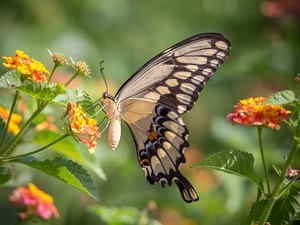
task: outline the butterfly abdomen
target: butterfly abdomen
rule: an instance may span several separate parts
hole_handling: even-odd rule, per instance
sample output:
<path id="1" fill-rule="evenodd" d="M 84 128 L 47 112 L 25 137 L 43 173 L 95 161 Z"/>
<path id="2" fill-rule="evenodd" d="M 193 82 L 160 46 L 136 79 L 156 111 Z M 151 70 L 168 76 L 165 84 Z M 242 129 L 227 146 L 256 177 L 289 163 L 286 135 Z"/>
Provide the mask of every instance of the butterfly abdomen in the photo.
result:
<path id="1" fill-rule="evenodd" d="M 107 96 L 104 100 L 106 107 L 106 112 L 107 116 L 110 121 L 110 124 L 108 132 L 108 142 L 111 148 L 114 150 L 117 148 L 121 138 L 121 120 L 120 113 L 118 109 L 117 105 L 114 101 L 114 100 L 108 97 Z"/>

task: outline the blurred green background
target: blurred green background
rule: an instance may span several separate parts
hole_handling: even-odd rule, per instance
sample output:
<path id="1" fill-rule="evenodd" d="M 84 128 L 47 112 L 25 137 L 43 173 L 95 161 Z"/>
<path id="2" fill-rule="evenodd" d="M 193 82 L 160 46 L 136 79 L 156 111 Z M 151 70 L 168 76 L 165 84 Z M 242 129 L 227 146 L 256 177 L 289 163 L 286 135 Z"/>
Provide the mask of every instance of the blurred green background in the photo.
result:
<path id="1" fill-rule="evenodd" d="M 190 165 L 211 154 L 224 149 L 238 149 L 251 152 L 255 157 L 259 156 L 256 129 L 229 124 L 225 118 L 228 113 L 233 111 L 233 105 L 243 98 L 261 96 L 266 97 L 277 91 L 291 89 L 297 93 L 298 84 L 292 80 L 300 70 L 300 11 L 299 0 L 258 1 L 237 0 L 143 1 L 106 1 L 102 0 L 66 1 L 13 0 L 0 2 L 0 56 L 13 56 L 16 49 L 21 49 L 30 56 L 44 63 L 50 71 L 52 63 L 46 48 L 54 52 L 62 52 L 76 60 L 86 61 L 91 67 L 92 79 L 84 78 L 71 84 L 75 87 L 79 86 L 85 88 L 95 101 L 106 90 L 99 72 L 99 62 L 104 60 L 105 73 L 111 95 L 115 94 L 119 87 L 138 69 L 146 62 L 161 51 L 182 40 L 199 33 L 212 32 L 223 33 L 231 43 L 232 49 L 227 60 L 206 86 L 193 110 L 182 117 L 190 131 L 190 148 L 186 150 L 187 163 L 181 169 L 183 174 L 191 181 L 198 193 L 200 200 L 195 203 L 188 204 L 183 201 L 176 186 L 163 188 L 158 184 L 151 186 L 146 180 L 136 158 L 135 146 L 128 129 L 124 124 L 121 144 L 115 152 L 108 147 L 105 132 L 97 147 L 95 154 L 107 178 L 106 182 L 94 175 L 104 207 L 110 207 L 102 219 L 87 210 L 88 206 L 96 203 L 93 199 L 65 184 L 39 172 L 20 166 L 14 165 L 15 175 L 20 181 L 32 181 L 40 188 L 54 197 L 55 203 L 61 215 L 61 219 L 48 222 L 47 224 L 109 224 L 105 220 L 115 208 L 132 207 L 133 211 L 151 208 L 149 216 L 165 225 L 173 224 L 194 225 L 227 225 L 237 224 L 249 213 L 251 205 L 256 197 L 256 187 L 251 183 L 241 178 L 210 170 L 188 169 Z M 290 131 L 283 125 L 280 131 L 266 130 L 264 135 L 268 161 L 278 166 L 283 164 L 283 156 L 289 149 L 292 139 Z M 10 206 L 8 198 L 14 187 L 8 186 L 0 189 L 0 224 L 15 224 L 15 212 Z M 71 71 L 59 68 L 57 76 L 61 79 Z M 255 163 L 257 171 L 262 174 L 262 163 L 258 159 Z M 42 159 L 56 156 L 48 154 L 38 156 Z M 123 222 L 111 222 L 110 224 L 128 224 L 124 218 Z M 1 66 L 0 71 L 3 75 L 8 70 Z M 277 179 L 274 171 L 270 169 L 271 177 Z"/>

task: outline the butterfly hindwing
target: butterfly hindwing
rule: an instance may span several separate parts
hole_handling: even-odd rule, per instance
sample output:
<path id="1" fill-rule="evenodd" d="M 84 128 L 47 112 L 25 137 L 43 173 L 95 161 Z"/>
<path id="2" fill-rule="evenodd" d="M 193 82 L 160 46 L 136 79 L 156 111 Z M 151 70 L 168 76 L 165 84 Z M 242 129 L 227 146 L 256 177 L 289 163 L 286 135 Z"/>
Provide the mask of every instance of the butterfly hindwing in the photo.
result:
<path id="1" fill-rule="evenodd" d="M 166 184 L 171 185 L 174 181 L 180 189 L 183 199 L 188 202 L 195 201 L 199 199 L 194 189 L 187 179 L 181 174 L 179 169 L 182 163 L 185 163 L 184 150 L 189 145 L 187 139 L 188 135 L 188 131 L 179 115 L 166 107 L 152 102 L 134 99 L 136 101 L 128 100 L 132 103 L 127 102 L 124 104 L 127 109 L 123 108 L 123 117 L 130 129 L 136 144 L 138 158 L 140 165 L 145 171 L 146 178 L 152 185 L 156 182 L 160 183 L 164 187 Z M 131 121 L 134 117 L 134 123 Z M 140 109 L 137 113 L 136 109 Z"/>

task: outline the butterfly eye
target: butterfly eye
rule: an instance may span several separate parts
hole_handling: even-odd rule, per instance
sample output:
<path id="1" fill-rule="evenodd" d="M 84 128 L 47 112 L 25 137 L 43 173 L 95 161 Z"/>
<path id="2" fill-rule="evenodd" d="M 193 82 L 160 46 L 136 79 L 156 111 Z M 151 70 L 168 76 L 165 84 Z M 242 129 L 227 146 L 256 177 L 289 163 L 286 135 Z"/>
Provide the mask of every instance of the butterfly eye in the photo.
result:
<path id="1" fill-rule="evenodd" d="M 104 92 L 102 96 L 104 100 L 105 99 L 108 98 L 108 93 L 106 92 Z"/>

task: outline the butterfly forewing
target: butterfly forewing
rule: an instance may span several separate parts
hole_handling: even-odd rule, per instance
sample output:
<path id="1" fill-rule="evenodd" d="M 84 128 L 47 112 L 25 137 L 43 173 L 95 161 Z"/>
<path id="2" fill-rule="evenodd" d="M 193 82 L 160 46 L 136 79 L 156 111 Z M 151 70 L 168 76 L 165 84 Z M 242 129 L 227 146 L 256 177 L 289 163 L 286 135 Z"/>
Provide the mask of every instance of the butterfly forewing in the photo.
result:
<path id="1" fill-rule="evenodd" d="M 220 66 L 224 62 L 228 55 L 230 50 L 230 44 L 224 36 L 219 34 L 200 34 L 183 41 L 166 50 L 148 62 L 127 81 L 122 87 L 117 94 L 118 102 L 124 99 L 133 97 L 138 98 L 146 98 L 160 103 L 170 108 L 180 114 L 188 112 L 194 105 L 199 93 L 212 75 Z"/>
<path id="2" fill-rule="evenodd" d="M 207 34 L 200 34 L 185 40 L 175 45 L 156 56 L 147 63 L 132 76 L 119 90 L 114 100 L 110 100 L 130 129 L 136 144 L 137 154 L 140 165 L 145 171 L 145 175 L 148 181 L 152 184 L 158 181 L 163 187 L 167 184 L 170 185 L 175 181 L 180 191 L 183 199 L 187 202 L 197 201 L 198 197 L 196 192 L 188 180 L 181 174 L 179 169 L 182 163 L 185 163 L 184 151 L 189 145 L 187 140 L 188 136 L 188 130 L 179 115 L 187 112 L 194 106 L 199 94 L 208 80 L 226 59 L 230 50 L 230 43 L 222 34 L 209 33 Z"/>

